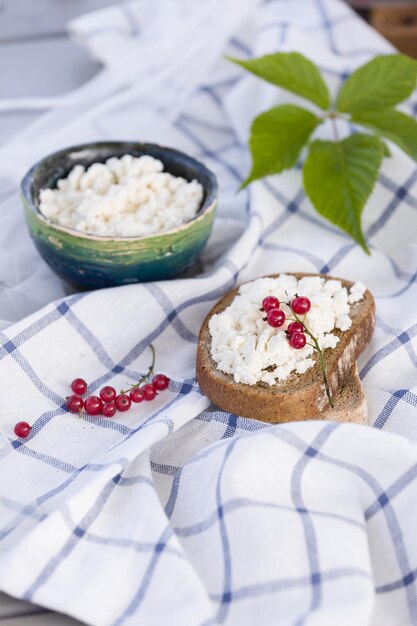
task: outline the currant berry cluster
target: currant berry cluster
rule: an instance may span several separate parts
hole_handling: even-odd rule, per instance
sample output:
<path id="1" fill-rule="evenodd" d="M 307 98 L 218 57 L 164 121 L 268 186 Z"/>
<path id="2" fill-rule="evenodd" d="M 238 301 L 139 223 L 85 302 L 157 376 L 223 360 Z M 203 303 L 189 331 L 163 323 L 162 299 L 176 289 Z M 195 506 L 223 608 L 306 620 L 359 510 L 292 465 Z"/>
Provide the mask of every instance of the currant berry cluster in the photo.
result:
<path id="1" fill-rule="evenodd" d="M 66 406 L 71 413 L 80 413 L 84 410 L 88 415 L 93 416 L 101 415 L 104 417 L 110 418 L 114 416 L 116 411 L 125 412 L 131 408 L 132 403 L 139 403 L 143 401 L 152 401 L 156 396 L 158 391 L 166 390 L 169 385 L 170 379 L 162 374 L 157 374 L 152 378 L 151 382 L 142 386 L 136 385 L 132 385 L 129 393 L 122 391 L 118 395 L 114 387 L 106 386 L 101 389 L 98 396 L 92 395 L 84 399 L 81 397 L 87 392 L 87 382 L 79 377 L 72 381 L 71 385 L 71 389 L 74 393 L 67 398 Z"/>
<path id="2" fill-rule="evenodd" d="M 287 318 L 286 314 L 281 308 L 281 303 L 275 296 L 266 296 L 262 302 L 262 308 L 266 315 L 266 321 L 271 327 L 276 328 L 283 326 Z M 302 349 L 306 344 L 305 325 L 299 321 L 293 321 L 287 326 L 286 334 L 290 345 L 295 349 Z M 294 315 L 305 315 L 311 309 L 311 302 L 307 297 L 301 296 L 296 296 L 288 305 Z"/>
<path id="3" fill-rule="evenodd" d="M 139 382 L 131 385 L 127 391 L 123 390 L 118 395 L 114 388 L 110 386 L 106 386 L 101 389 L 98 396 L 89 396 L 85 400 L 81 397 L 87 392 L 87 384 L 85 380 L 80 378 L 75 379 L 71 384 L 73 394 L 67 398 L 67 407 L 70 412 L 81 414 L 83 409 L 88 415 L 92 416 L 101 415 L 109 418 L 114 416 L 116 411 L 125 412 L 129 410 L 132 403 L 139 403 L 143 401 L 152 401 L 156 396 L 158 391 L 162 391 L 168 388 L 170 382 L 169 378 L 162 374 L 153 375 L 156 356 L 154 346 L 150 344 L 150 349 L 152 353 L 152 361 L 146 374 L 141 378 Z"/>
<path id="4" fill-rule="evenodd" d="M 332 409 L 334 405 L 328 382 L 325 366 L 323 352 L 317 339 L 309 329 L 305 322 L 305 315 L 311 310 L 311 302 L 307 297 L 297 295 L 294 299 L 283 304 L 289 307 L 291 316 L 287 317 L 285 313 L 281 308 L 281 304 L 277 298 L 273 296 L 268 296 L 263 299 L 261 310 L 265 312 L 266 316 L 264 319 L 271 327 L 276 328 L 283 326 L 285 320 L 290 321 L 285 332 L 290 345 L 295 349 L 302 349 L 307 344 L 307 335 L 313 343 L 308 343 L 319 355 L 319 360 L 327 396 Z"/>
<path id="5" fill-rule="evenodd" d="M 90 416 L 100 415 L 110 418 L 114 416 L 117 411 L 123 412 L 128 411 L 133 403 L 139 403 L 143 401 L 152 401 L 159 391 L 167 390 L 171 379 L 163 374 L 154 375 L 156 353 L 154 347 L 150 344 L 150 349 L 152 353 L 152 361 L 146 374 L 136 383 L 131 385 L 127 391 L 121 390 L 119 395 L 112 386 L 106 386 L 101 389 L 98 396 L 93 395 L 83 398 L 88 388 L 87 382 L 81 378 L 74 379 L 71 384 L 72 394 L 66 398 L 66 406 L 69 411 L 81 415 L 83 410 Z M 21 438 L 26 438 L 30 433 L 32 429 L 29 423 L 22 421 L 13 426 L 15 435 Z"/>

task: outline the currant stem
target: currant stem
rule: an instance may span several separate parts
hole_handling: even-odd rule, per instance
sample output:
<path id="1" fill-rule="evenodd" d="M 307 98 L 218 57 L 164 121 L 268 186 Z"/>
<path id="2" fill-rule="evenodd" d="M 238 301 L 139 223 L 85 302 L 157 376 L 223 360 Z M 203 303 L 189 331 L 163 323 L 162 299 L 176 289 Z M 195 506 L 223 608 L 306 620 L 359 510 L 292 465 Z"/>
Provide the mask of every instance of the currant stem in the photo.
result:
<path id="1" fill-rule="evenodd" d="M 330 404 L 331 408 L 334 408 L 334 405 L 332 397 L 330 393 L 329 385 L 328 383 L 326 371 L 324 362 L 324 358 L 322 350 L 319 347 L 317 340 L 314 337 L 315 346 L 316 344 L 316 349 L 319 354 L 321 368 L 324 382 L 327 396 Z"/>
<path id="2" fill-rule="evenodd" d="M 295 312 L 291 310 L 297 322 L 301 323 L 303 326 L 306 334 L 311 338 L 314 343 L 314 347 L 319 355 L 320 365 L 327 395 L 331 408 L 334 408 L 334 403 L 331 395 L 326 372 L 324 361 L 324 357 L 323 352 L 320 347 L 316 338 L 311 332 L 306 325 L 304 320 L 303 322 Z M 304 318 L 305 321 L 305 315 Z"/>
<path id="3" fill-rule="evenodd" d="M 136 383 L 129 386 L 126 390 L 122 389 L 120 393 L 124 394 L 130 391 L 134 388 L 137 388 L 149 379 L 149 378 L 154 372 L 155 363 L 156 359 L 156 352 L 154 347 L 151 343 L 149 346 L 151 350 L 152 354 L 152 361 L 146 374 L 142 376 L 140 380 Z"/>

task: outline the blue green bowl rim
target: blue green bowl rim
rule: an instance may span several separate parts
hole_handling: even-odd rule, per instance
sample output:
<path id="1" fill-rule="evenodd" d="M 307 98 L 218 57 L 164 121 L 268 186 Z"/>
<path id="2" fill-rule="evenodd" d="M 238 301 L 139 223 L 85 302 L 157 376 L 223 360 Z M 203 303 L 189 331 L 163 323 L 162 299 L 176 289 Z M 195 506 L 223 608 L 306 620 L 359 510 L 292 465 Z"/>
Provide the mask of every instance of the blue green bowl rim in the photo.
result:
<path id="1" fill-rule="evenodd" d="M 39 160 L 26 172 L 21 181 L 20 190 L 27 204 L 37 219 L 53 230 L 71 235 L 78 238 L 94 241 L 119 242 L 129 242 L 149 240 L 166 236 L 188 229 L 191 225 L 203 219 L 207 213 L 214 209 L 218 196 L 218 183 L 215 174 L 200 161 L 186 153 L 171 147 L 149 142 L 139 142 L 119 140 L 89 142 L 67 147 L 51 153 Z M 196 216 L 174 228 L 149 235 L 120 237 L 95 235 L 53 223 L 43 216 L 33 199 L 31 191 L 32 179 L 35 172 L 41 165 L 50 159 L 71 152 L 97 148 L 101 146 L 106 147 L 113 146 L 131 146 L 137 148 L 144 147 L 155 148 L 186 159 L 202 170 L 210 181 L 210 188 L 203 184 L 205 198 Z"/>

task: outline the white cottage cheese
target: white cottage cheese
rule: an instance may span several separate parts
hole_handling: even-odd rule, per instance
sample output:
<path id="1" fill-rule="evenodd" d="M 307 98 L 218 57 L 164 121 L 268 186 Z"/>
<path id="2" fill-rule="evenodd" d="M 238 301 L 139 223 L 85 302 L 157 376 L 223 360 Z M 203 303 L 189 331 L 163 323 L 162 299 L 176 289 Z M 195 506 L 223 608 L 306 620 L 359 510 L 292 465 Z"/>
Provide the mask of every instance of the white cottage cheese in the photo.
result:
<path id="1" fill-rule="evenodd" d="M 203 187 L 195 180 L 190 182 L 163 171 L 162 162 L 150 156 L 135 157 L 126 155 L 121 158 L 110 158 L 104 163 L 94 163 L 87 170 L 81 165 L 76 165 L 66 178 L 58 180 L 57 189 L 41 189 L 39 210 L 51 222 L 87 233 L 103 236 L 117 236 L 126 237 L 150 235 L 174 228 L 194 217 L 197 213 L 203 198 Z"/>
<path id="2" fill-rule="evenodd" d="M 278 381 L 285 381 L 292 372 L 302 374 L 315 364 L 315 349 L 308 345 L 301 349 L 295 349 L 290 346 L 285 333 L 289 320 L 280 328 L 271 328 L 264 319 L 265 314 L 261 309 L 262 300 L 271 294 L 280 300 L 282 309 L 289 318 L 291 314 L 289 307 L 281 303 L 293 299 L 296 294 L 308 297 L 311 302 L 311 310 L 306 314 L 305 322 L 308 328 L 317 339 L 322 349 L 334 348 L 340 340 L 332 331 L 336 329 L 347 331 L 353 323 L 349 317 L 350 305 L 362 299 L 366 288 L 360 283 L 354 284 L 349 293 L 339 280 L 326 280 L 320 277 L 304 277 L 299 280 L 289 275 L 281 275 L 277 278 L 261 278 L 241 286 L 232 303 L 222 312 L 211 317 L 209 324 L 209 329 L 211 336 L 211 355 L 220 371 L 232 375 L 235 381 L 251 385 L 261 382 L 273 385 Z"/>

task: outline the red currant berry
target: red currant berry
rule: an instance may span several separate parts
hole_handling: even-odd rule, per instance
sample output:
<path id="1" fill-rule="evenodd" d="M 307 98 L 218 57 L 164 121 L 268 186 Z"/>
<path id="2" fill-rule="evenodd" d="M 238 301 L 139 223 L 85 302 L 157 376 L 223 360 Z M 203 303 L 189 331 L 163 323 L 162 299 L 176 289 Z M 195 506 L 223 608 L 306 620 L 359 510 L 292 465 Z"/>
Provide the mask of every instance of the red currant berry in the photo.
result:
<path id="1" fill-rule="evenodd" d="M 131 406 L 131 401 L 130 397 L 124 394 L 121 394 L 116 397 L 115 402 L 116 407 L 118 411 L 124 412 L 128 410 Z"/>
<path id="2" fill-rule="evenodd" d="M 145 384 L 141 389 L 143 393 L 144 397 L 145 400 L 150 401 L 154 399 L 156 395 L 156 391 L 152 384 Z"/>
<path id="3" fill-rule="evenodd" d="M 71 386 L 71 390 L 75 393 L 73 394 L 82 395 L 86 392 L 87 388 L 87 384 L 85 380 L 81 378 L 77 378 L 72 381 Z"/>
<path id="4" fill-rule="evenodd" d="M 103 408 L 103 403 L 100 397 L 94 396 L 90 396 L 85 399 L 84 404 L 84 409 L 87 414 L 93 416 L 97 415 L 101 413 Z"/>
<path id="5" fill-rule="evenodd" d="M 30 434 L 31 430 L 32 427 L 26 422 L 22 421 L 17 423 L 14 428 L 14 432 L 17 436 L 21 438 L 25 438 Z"/>
<path id="6" fill-rule="evenodd" d="M 169 385 L 170 381 L 170 379 L 166 376 L 162 374 L 157 374 L 152 380 L 152 384 L 155 390 L 157 391 L 161 391 L 167 389 Z"/>
<path id="7" fill-rule="evenodd" d="M 144 399 L 144 395 L 141 389 L 137 388 L 133 388 L 130 392 L 129 396 L 132 402 L 137 403 L 141 403 Z"/>
<path id="8" fill-rule="evenodd" d="M 291 335 L 295 332 L 304 333 L 304 328 L 302 324 L 298 322 L 291 322 L 288 326 L 287 331 L 289 335 Z"/>
<path id="9" fill-rule="evenodd" d="M 102 388 L 99 395 L 103 402 L 111 402 L 115 400 L 117 394 L 115 389 L 113 387 L 109 386 L 104 386 L 106 387 Z"/>
<path id="10" fill-rule="evenodd" d="M 291 307 L 293 311 L 297 314 L 302 315 L 307 314 L 311 307 L 311 303 L 310 300 L 306 297 L 302 296 L 297 296 L 291 303 Z"/>
<path id="11" fill-rule="evenodd" d="M 275 297 L 271 296 L 268 296 L 263 299 L 262 304 L 262 308 L 263 308 L 265 312 L 267 312 L 273 309 L 278 309 L 280 308 L 280 304 L 279 300 Z"/>
<path id="12" fill-rule="evenodd" d="M 284 312 L 280 309 L 272 309 L 267 312 L 267 321 L 270 326 L 275 328 L 279 327 L 283 325 L 286 317 Z"/>
<path id="13" fill-rule="evenodd" d="M 290 346 L 296 349 L 300 349 L 304 347 L 306 344 L 306 337 L 304 333 L 298 332 L 294 332 L 289 339 Z"/>
<path id="14" fill-rule="evenodd" d="M 114 416 L 116 412 L 116 406 L 114 402 L 107 402 L 103 404 L 102 415 L 109 418 Z"/>
<path id="15" fill-rule="evenodd" d="M 77 413 L 83 409 L 84 403 L 83 399 L 78 395 L 74 394 L 70 396 L 67 399 L 66 405 L 69 411 L 73 413 Z"/>

